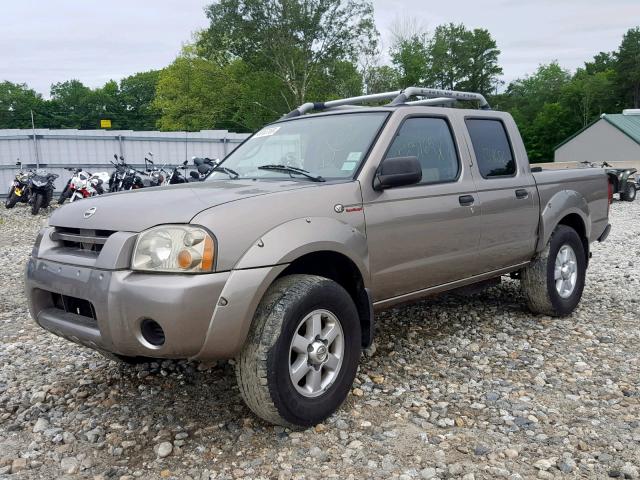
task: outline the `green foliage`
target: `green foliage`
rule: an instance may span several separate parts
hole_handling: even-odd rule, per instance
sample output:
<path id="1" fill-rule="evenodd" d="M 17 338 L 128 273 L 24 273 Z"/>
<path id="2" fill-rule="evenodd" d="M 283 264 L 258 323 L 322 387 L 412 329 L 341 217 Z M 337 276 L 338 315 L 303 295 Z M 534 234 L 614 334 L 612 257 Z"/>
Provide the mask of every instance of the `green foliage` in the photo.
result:
<path id="1" fill-rule="evenodd" d="M 502 74 L 502 69 L 498 64 L 499 49 L 488 31 L 484 29 L 469 30 L 463 25 L 448 24 L 437 27 L 432 37 L 424 33 L 413 34 L 406 38 L 399 37 L 392 47 L 390 53 L 391 59 L 398 72 L 398 81 L 400 88 L 417 85 L 457 90 L 468 90 L 485 94 L 491 93 L 499 83 L 498 77 Z"/>
<path id="2" fill-rule="evenodd" d="M 391 47 L 390 56 L 393 64 L 396 68 L 396 75 L 389 76 L 396 79 L 397 85 L 401 88 L 405 88 L 411 86 L 423 86 L 430 83 L 430 41 L 426 34 L 415 34 L 410 37 L 405 39 L 401 38 Z"/>
<path id="3" fill-rule="evenodd" d="M 31 128 L 31 115 L 30 111 L 33 109 L 41 109 L 44 103 L 42 97 L 33 90 L 28 88 L 26 84 L 16 84 L 8 81 L 0 82 L 0 129 L 13 128 Z"/>
<path id="4" fill-rule="evenodd" d="M 290 109 L 306 101 L 313 88 L 328 71 L 337 69 L 340 62 L 356 60 L 359 53 L 378 40 L 373 19 L 373 9 L 369 0 L 220 0 L 207 8 L 206 12 L 210 22 L 209 28 L 200 33 L 197 44 L 200 55 L 218 64 L 224 64 L 233 59 L 240 59 L 255 69 L 269 72 L 279 80 L 284 88 L 283 95 Z"/>
<path id="5" fill-rule="evenodd" d="M 635 108 L 640 108 L 640 26 L 627 31 L 623 38 L 622 42 L 616 56 L 616 67 L 620 89 L 624 100 Z"/>
<path id="6" fill-rule="evenodd" d="M 126 124 L 126 128 L 133 130 L 153 130 L 159 117 L 159 112 L 154 106 L 154 101 L 156 94 L 156 89 L 160 76 L 161 71 L 155 70 L 138 73 L 122 79 L 119 86 L 119 102 L 122 117 L 121 121 Z"/>

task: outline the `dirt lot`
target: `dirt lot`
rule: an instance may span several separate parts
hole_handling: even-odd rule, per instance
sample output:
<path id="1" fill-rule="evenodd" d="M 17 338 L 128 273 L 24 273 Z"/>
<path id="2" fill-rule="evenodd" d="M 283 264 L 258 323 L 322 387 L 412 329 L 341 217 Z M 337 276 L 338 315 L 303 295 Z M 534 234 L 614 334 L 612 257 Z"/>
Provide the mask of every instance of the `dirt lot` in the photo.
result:
<path id="1" fill-rule="evenodd" d="M 33 218 L 23 205 L 7 211 L 0 206 L 0 478 L 187 478 L 198 479 L 265 478 L 392 478 L 413 479 L 448 478 L 481 479 L 504 478 L 638 478 L 640 465 L 640 203 L 615 203 L 612 208 L 613 231 L 607 243 L 596 245 L 582 303 L 571 318 L 559 319 L 532 315 L 524 308 L 516 280 L 505 280 L 502 285 L 470 297 L 446 296 L 380 314 L 376 351 L 364 357 L 352 394 L 337 415 L 315 428 L 299 433 L 267 425 L 253 417 L 239 397 L 231 364 L 209 365 L 170 361 L 125 367 L 41 330 L 29 319 L 22 287 L 23 268 L 33 240 L 46 215 Z"/>

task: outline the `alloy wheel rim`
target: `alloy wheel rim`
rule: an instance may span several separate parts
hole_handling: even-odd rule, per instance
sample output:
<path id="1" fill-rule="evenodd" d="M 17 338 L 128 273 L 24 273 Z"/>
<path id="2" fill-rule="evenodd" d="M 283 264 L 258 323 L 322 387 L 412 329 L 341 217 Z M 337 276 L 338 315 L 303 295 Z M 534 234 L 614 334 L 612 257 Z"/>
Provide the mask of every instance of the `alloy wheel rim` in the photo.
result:
<path id="1" fill-rule="evenodd" d="M 576 255 L 572 247 L 568 245 L 563 245 L 559 250 L 555 259 L 554 276 L 555 287 L 557 292 L 561 298 L 569 298 L 574 291 L 577 283 L 578 272 L 578 268 Z"/>
<path id="2" fill-rule="evenodd" d="M 290 344 L 289 361 L 289 374 L 296 391 L 305 397 L 310 398 L 319 396 L 329 389 L 338 376 L 342 365 L 344 354 L 344 333 L 339 319 L 330 311 L 322 309 L 317 309 L 306 315 L 297 326 Z"/>

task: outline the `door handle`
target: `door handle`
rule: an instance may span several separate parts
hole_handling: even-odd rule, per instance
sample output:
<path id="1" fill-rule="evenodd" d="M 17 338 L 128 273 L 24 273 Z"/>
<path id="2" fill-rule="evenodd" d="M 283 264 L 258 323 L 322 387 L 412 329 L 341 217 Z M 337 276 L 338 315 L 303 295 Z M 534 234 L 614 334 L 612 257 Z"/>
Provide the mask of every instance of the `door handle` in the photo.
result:
<path id="1" fill-rule="evenodd" d="M 473 196 L 471 195 L 463 195 L 459 197 L 459 202 L 461 206 L 469 206 L 473 205 L 475 200 Z"/>
<path id="2" fill-rule="evenodd" d="M 528 198 L 529 194 L 527 190 L 525 189 L 517 189 L 515 192 L 515 194 L 517 199 L 524 199 Z"/>

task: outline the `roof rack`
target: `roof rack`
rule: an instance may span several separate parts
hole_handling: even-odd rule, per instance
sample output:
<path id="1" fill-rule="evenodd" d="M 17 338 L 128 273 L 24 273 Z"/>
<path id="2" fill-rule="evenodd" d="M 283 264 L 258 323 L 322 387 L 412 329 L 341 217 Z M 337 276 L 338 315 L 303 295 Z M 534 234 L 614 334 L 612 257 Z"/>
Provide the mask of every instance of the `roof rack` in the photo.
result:
<path id="1" fill-rule="evenodd" d="M 484 96 L 478 93 L 417 87 L 409 87 L 402 90 L 360 96 L 322 102 L 312 102 L 306 103 L 293 110 L 284 116 L 284 118 L 291 118 L 303 115 L 310 112 L 330 109 L 347 105 L 354 105 L 391 99 L 389 106 L 409 105 L 418 106 L 430 105 L 434 106 L 439 105 L 447 105 L 458 100 L 465 101 L 478 101 L 480 109 L 488 110 L 490 107 Z M 407 102 L 408 98 L 415 97 L 423 97 L 422 100 Z"/>

